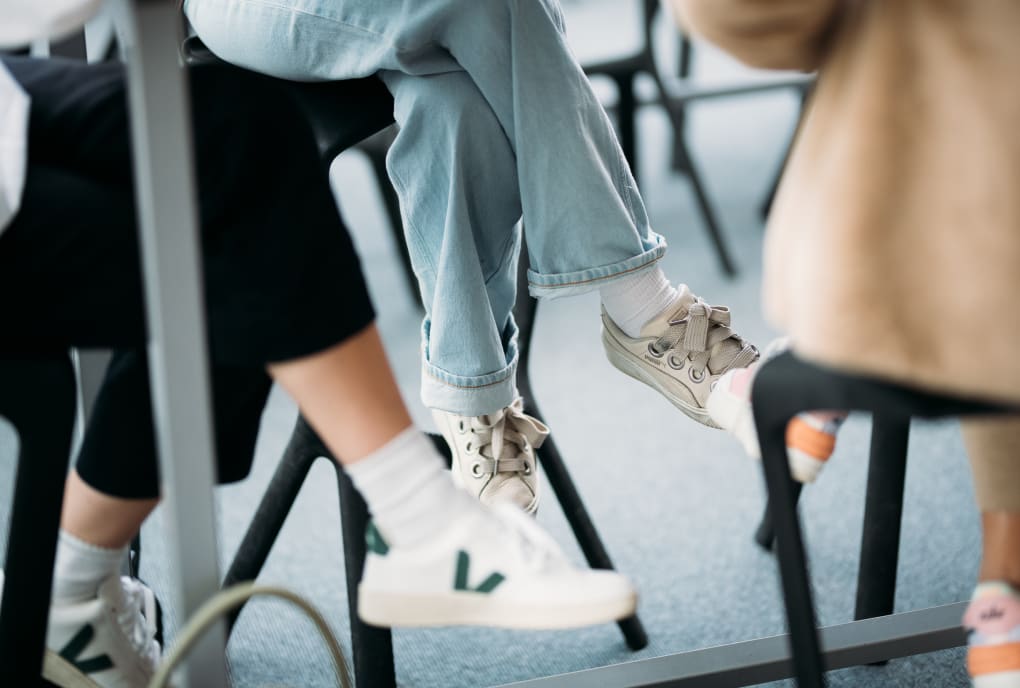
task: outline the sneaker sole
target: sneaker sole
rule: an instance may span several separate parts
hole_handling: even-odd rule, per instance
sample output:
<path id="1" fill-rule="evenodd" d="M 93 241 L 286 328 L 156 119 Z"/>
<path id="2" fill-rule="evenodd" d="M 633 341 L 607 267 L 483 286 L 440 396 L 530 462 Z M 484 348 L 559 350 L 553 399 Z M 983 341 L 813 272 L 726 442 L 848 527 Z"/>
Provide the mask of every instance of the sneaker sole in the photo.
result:
<path id="1" fill-rule="evenodd" d="M 674 395 L 671 390 L 662 385 L 643 365 L 635 361 L 635 356 L 627 350 L 603 327 L 602 336 L 603 345 L 609 362 L 621 372 L 655 389 L 683 413 L 700 424 L 713 428 L 721 429 L 719 425 L 715 423 L 705 408 L 692 405 L 688 402 Z"/>
<path id="2" fill-rule="evenodd" d="M 567 629 L 613 622 L 634 614 L 637 601 L 636 594 L 596 603 L 585 602 L 569 605 L 541 605 L 486 598 L 476 593 L 446 593 L 438 595 L 419 595 L 368 590 L 359 587 L 358 616 L 367 624 L 383 627 L 481 626 L 523 630 L 546 630 Z"/>
<path id="3" fill-rule="evenodd" d="M 51 683 L 63 688 L 103 688 L 98 684 L 57 653 L 47 649 L 44 658 L 42 677 Z"/>

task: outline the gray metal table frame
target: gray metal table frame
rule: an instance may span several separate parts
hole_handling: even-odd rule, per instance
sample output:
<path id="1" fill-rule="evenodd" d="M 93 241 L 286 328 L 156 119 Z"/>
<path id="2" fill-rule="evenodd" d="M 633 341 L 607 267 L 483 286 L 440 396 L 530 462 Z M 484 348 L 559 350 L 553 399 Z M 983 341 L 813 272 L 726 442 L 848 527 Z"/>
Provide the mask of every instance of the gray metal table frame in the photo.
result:
<path id="1" fill-rule="evenodd" d="M 729 688 L 758 684 L 790 677 L 794 673 L 787 635 L 780 635 L 571 673 L 510 684 L 514 688 L 590 688 L 594 686 L 614 688 Z M 961 621 L 967 602 L 951 604 L 827 627 L 821 630 L 822 655 L 827 670 L 870 664 L 886 660 L 961 646 L 966 642 Z"/>
<path id="2" fill-rule="evenodd" d="M 214 473 L 208 365 L 193 158 L 187 76 L 179 62 L 181 19 L 176 0 L 112 0 L 126 59 L 137 200 L 149 335 L 148 353 L 164 506 L 167 515 L 169 554 L 177 565 L 171 591 L 182 618 L 188 618 L 220 588 L 213 495 Z M 222 621 L 207 632 L 182 665 L 179 685 L 224 688 L 228 685 L 225 658 L 226 628 Z"/>

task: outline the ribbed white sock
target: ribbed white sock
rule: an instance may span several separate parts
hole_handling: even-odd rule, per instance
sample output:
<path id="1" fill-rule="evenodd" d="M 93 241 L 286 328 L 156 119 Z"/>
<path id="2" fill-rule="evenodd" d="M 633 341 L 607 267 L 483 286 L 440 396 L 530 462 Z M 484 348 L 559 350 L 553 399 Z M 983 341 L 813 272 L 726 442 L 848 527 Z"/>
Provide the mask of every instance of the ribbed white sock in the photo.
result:
<path id="1" fill-rule="evenodd" d="M 345 469 L 366 502 L 374 520 L 389 542 L 398 546 L 414 545 L 427 539 L 450 524 L 454 520 L 478 506 L 466 492 L 457 488 L 434 446 L 421 431 L 412 426 L 373 453 Z"/>
<path id="2" fill-rule="evenodd" d="M 638 337 L 644 325 L 673 304 L 679 292 L 669 283 L 660 267 L 657 266 L 634 275 L 614 280 L 599 289 L 604 308 L 614 323 L 630 337 Z"/>
<path id="3" fill-rule="evenodd" d="M 82 540 L 61 529 L 59 533 L 53 584 L 53 601 L 80 601 L 94 598 L 101 583 L 108 578 L 119 573 L 123 560 L 126 555 L 127 547 L 112 549 L 93 545 Z"/>

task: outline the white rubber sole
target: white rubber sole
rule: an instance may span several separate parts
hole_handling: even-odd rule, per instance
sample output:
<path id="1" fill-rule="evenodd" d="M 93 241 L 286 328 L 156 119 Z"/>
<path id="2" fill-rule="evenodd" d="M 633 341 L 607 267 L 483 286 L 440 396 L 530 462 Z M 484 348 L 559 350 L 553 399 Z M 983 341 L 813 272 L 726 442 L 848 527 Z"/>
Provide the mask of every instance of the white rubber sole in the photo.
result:
<path id="1" fill-rule="evenodd" d="M 985 675 L 972 678 L 973 688 L 1020 688 L 1020 671 L 1011 671 Z"/>
<path id="2" fill-rule="evenodd" d="M 42 676 L 50 682 L 62 688 L 101 688 L 101 686 L 79 670 L 75 666 L 53 651 L 47 650 L 44 657 Z"/>
<path id="3" fill-rule="evenodd" d="M 364 622 L 374 626 L 389 627 L 485 626 L 512 629 L 549 630 L 566 629 L 613 622 L 631 615 L 636 611 L 637 597 L 636 593 L 597 603 L 586 601 L 568 605 L 546 605 L 507 600 L 471 592 L 452 592 L 432 595 L 410 594 L 376 591 L 359 587 L 358 615 Z"/>
<path id="4" fill-rule="evenodd" d="M 668 388 L 661 383 L 647 368 L 636 360 L 634 355 L 620 344 L 603 325 L 602 336 L 602 341 L 607 358 L 611 364 L 623 373 L 655 389 L 683 413 L 697 422 L 710 427 L 719 429 L 720 427 L 709 414 L 706 408 L 695 406 L 685 400 L 678 397 Z"/>

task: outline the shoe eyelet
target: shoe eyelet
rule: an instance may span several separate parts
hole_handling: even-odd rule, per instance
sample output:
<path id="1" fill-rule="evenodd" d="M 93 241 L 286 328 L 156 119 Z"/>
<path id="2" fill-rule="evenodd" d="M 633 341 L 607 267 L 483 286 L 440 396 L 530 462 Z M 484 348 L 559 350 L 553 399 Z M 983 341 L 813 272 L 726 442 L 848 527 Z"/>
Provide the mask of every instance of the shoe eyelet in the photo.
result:
<path id="1" fill-rule="evenodd" d="M 698 383 L 702 382 L 705 378 L 706 374 L 704 370 L 699 373 L 696 372 L 695 368 L 692 367 L 688 369 L 688 373 L 690 378 L 693 382 Z"/>
<path id="2" fill-rule="evenodd" d="M 525 463 L 525 467 L 523 471 L 523 474 L 527 476 L 532 474 L 532 470 L 530 465 Z"/>
<path id="3" fill-rule="evenodd" d="M 474 453 L 473 448 L 473 446 L 471 442 L 469 442 L 465 445 L 465 449 L 468 454 L 470 454 Z"/>
<path id="4" fill-rule="evenodd" d="M 649 343 L 647 349 L 649 354 L 656 358 L 661 358 L 665 354 L 656 350 L 653 343 Z"/>
<path id="5" fill-rule="evenodd" d="M 471 468 L 471 475 L 476 478 L 480 478 L 484 475 L 482 471 L 481 465 L 479 462 L 475 462 Z"/>
<path id="6" fill-rule="evenodd" d="M 685 360 L 684 358 L 676 356 L 675 354 L 671 353 L 667 358 L 668 365 L 675 370 L 682 370 L 684 366 Z"/>
<path id="7" fill-rule="evenodd" d="M 710 391 L 714 391 L 716 388 L 719 380 L 718 379 L 713 380 L 710 385 Z"/>

